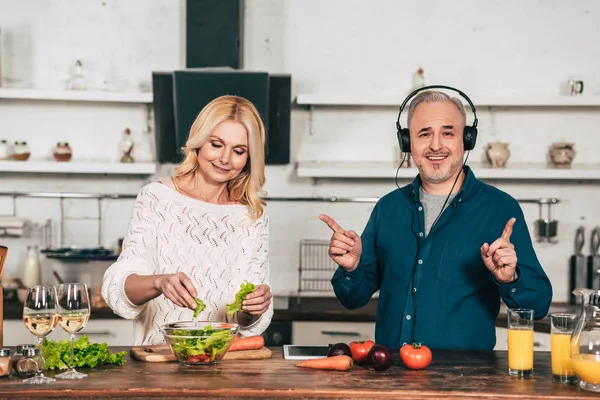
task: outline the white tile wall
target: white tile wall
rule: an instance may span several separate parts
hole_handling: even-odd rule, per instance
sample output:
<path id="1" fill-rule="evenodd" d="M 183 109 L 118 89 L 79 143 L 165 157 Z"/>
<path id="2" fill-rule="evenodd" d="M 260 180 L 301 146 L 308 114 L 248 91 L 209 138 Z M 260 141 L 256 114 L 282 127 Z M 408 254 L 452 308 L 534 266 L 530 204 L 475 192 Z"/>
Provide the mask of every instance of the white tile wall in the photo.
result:
<path id="1" fill-rule="evenodd" d="M 423 66 L 430 83 L 450 84 L 465 90 L 473 99 L 491 93 L 558 93 L 561 82 L 573 76 L 585 79 L 585 94 L 600 94 L 600 47 L 596 44 L 599 4 L 592 0 L 574 2 L 524 2 L 513 0 L 483 4 L 474 0 L 451 3 L 433 0 L 417 2 L 346 0 L 246 0 L 244 60 L 247 69 L 292 73 L 294 93 L 407 93 L 413 71 Z M 8 87 L 63 88 L 74 60 L 82 59 L 89 88 L 130 91 L 149 90 L 151 71 L 180 68 L 183 64 L 184 1 L 46 0 L 0 0 L 0 27 L 3 33 L 2 84 Z M 0 138 L 29 141 L 36 158 L 46 158 L 56 141 L 68 141 L 74 149 L 74 158 L 114 160 L 117 143 L 125 126 L 139 136 L 147 127 L 145 106 L 34 102 L 0 100 Z M 562 138 L 576 142 L 576 163 L 600 162 L 598 126 L 600 108 L 527 108 L 499 107 L 479 109 L 479 142 L 469 160 L 481 161 L 485 144 L 493 139 L 511 142 L 511 162 L 544 161 L 549 144 Z M 313 112 L 313 135 L 308 134 L 308 111 L 295 109 L 292 116 L 292 160 L 393 160 L 398 156 L 394 124 L 397 111 L 393 108 L 334 107 Z M 267 206 L 272 220 L 271 260 L 274 292 L 279 295 L 295 294 L 298 286 L 298 244 L 302 238 L 328 239 L 330 231 L 317 217 L 326 211 L 345 227 L 362 231 L 373 205 L 365 204 L 271 203 Z M 561 201 L 553 214 L 559 221 L 558 245 L 536 244 L 538 254 L 553 283 L 556 301 L 567 300 L 567 260 L 573 249 L 574 230 L 581 224 L 587 233 L 600 222 L 598 183 L 580 182 L 525 182 L 519 183 L 493 182 L 517 198 L 558 197 Z M 0 174 L 0 191 L 137 192 L 144 182 L 171 174 L 172 166 L 166 165 L 153 177 L 96 177 Z M 296 178 L 293 166 L 268 166 L 266 188 L 269 196 L 380 196 L 396 188 L 392 181 L 314 181 Z M 59 202 L 51 199 L 17 199 L 17 214 L 31 222 L 27 236 L 18 239 L 0 238 L 0 242 L 11 247 L 6 272 L 19 275 L 27 244 L 41 243 L 40 227 L 49 218 L 58 221 Z M 97 245 L 97 203 L 89 201 L 66 201 L 65 244 Z M 103 245 L 113 247 L 125 231 L 132 204 L 131 200 L 103 201 Z M 531 229 L 538 215 L 536 205 L 522 205 Z M 12 199 L 0 197 L 0 214 L 12 213 Z M 45 280 L 54 267 L 45 263 Z"/>

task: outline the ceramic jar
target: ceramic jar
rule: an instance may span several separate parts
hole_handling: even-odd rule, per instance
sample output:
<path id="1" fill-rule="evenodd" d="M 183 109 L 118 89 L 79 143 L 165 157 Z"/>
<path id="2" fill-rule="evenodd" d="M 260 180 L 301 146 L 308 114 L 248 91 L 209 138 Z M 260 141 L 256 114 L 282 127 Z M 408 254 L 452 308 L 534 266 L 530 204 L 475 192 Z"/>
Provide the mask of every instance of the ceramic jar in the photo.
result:
<path id="1" fill-rule="evenodd" d="M 72 150 L 67 142 L 58 142 L 56 146 L 54 147 L 53 152 L 53 156 L 55 160 L 61 162 L 65 162 L 69 161 L 72 157 Z"/>
<path id="2" fill-rule="evenodd" d="M 555 166 L 561 168 L 570 168 L 572 162 L 576 155 L 576 152 L 574 148 L 574 143 L 562 142 L 556 142 L 551 145 L 549 149 L 549 153 L 550 159 Z"/>
<path id="3" fill-rule="evenodd" d="M 13 149 L 12 158 L 15 160 L 20 161 L 24 161 L 28 160 L 31 154 L 30 149 L 27 143 L 28 142 L 23 141 L 21 142 L 15 142 Z"/>
<path id="4" fill-rule="evenodd" d="M 10 158 L 11 154 L 11 147 L 7 142 L 7 141 L 3 139 L 4 140 L 0 140 L 0 160 L 6 160 Z"/>
<path id="5" fill-rule="evenodd" d="M 510 156 L 509 143 L 501 142 L 492 142 L 487 145 L 486 153 L 487 157 L 493 168 L 504 168 Z"/>

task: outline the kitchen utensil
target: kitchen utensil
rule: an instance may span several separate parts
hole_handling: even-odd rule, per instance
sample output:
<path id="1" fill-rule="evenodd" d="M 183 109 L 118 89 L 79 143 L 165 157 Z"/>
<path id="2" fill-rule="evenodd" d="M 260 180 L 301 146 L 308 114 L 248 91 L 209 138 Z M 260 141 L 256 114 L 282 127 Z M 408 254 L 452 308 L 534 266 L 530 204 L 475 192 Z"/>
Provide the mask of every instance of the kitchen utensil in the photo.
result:
<path id="1" fill-rule="evenodd" d="M 582 252 L 582 247 L 583 249 L 585 239 L 584 234 L 585 227 L 581 226 L 576 230 L 575 241 L 575 253 L 570 257 L 569 274 L 569 282 L 570 304 L 576 304 L 576 297 L 573 292 L 576 288 L 587 287 L 587 272 L 586 259 Z"/>
<path id="2" fill-rule="evenodd" d="M 133 346 L 130 351 L 132 357 L 137 360 L 147 362 L 167 362 L 178 361 L 168 345 L 149 345 L 147 346 Z M 267 359 L 272 357 L 272 351 L 266 347 L 255 350 L 244 350 L 227 352 L 221 361 L 234 360 L 242 360 Z"/>
<path id="3" fill-rule="evenodd" d="M 557 235 L 558 221 L 552 219 L 551 214 L 551 209 L 553 202 L 539 202 L 538 204 L 539 218 L 536 222 L 538 239 L 538 242 L 549 243 L 554 244 L 558 242 L 554 239 Z M 545 203 L 547 206 L 547 210 L 546 217 L 543 216 L 543 207 Z"/>
<path id="4" fill-rule="evenodd" d="M 59 284 L 63 284 L 64 282 L 64 281 L 60 276 L 55 270 L 53 270 L 53 274 L 54 276 L 57 280 Z"/>
<path id="5" fill-rule="evenodd" d="M 600 268 L 600 256 L 598 253 L 600 246 L 600 227 L 596 226 L 593 230 L 591 236 L 590 242 L 591 246 L 591 254 L 587 258 L 587 285 L 583 286 L 576 286 L 579 287 L 584 287 L 599 290 L 600 288 L 600 277 L 597 272 Z"/>
<path id="6" fill-rule="evenodd" d="M 184 321 L 167 324 L 161 326 L 160 331 L 181 365 L 187 366 L 214 365 L 220 362 L 226 353 L 238 331 L 239 324 L 210 321 L 194 321 Z"/>
<path id="7" fill-rule="evenodd" d="M 1 284 L 0 285 L 0 348 L 4 347 L 3 346 L 3 288 Z M 8 248 L 4 246 L 0 246 L 0 283 L 1 283 L 2 278 L 2 274 L 8 250 Z"/>

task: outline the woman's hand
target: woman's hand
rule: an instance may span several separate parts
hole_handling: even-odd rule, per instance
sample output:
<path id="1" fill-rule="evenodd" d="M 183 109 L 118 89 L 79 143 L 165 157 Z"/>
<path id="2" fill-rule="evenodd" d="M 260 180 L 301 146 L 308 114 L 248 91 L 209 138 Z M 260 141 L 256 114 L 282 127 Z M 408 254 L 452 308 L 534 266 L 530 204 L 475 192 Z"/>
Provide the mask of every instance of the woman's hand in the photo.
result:
<path id="1" fill-rule="evenodd" d="M 192 282 L 187 275 L 182 272 L 177 272 L 179 273 L 161 275 L 157 276 L 154 282 L 154 286 L 158 290 L 167 298 L 180 307 L 195 309 L 197 305 L 194 299 L 198 294 Z"/>
<path id="2" fill-rule="evenodd" d="M 265 313 L 268 309 L 271 303 L 272 295 L 269 285 L 264 284 L 256 285 L 255 290 L 246 296 L 246 299 L 242 303 L 242 309 L 246 312 L 254 316 L 259 316 Z"/>

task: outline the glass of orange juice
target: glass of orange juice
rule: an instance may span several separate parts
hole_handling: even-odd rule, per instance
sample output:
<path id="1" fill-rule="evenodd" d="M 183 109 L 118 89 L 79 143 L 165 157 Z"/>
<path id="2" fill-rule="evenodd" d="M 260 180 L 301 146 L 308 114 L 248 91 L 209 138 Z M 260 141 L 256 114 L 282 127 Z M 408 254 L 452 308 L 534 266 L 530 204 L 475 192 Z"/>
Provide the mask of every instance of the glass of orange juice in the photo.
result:
<path id="1" fill-rule="evenodd" d="M 577 319 L 576 314 L 566 313 L 554 313 L 550 315 L 551 327 L 551 353 L 552 375 L 552 381 L 559 383 L 575 383 L 578 379 L 570 358 L 570 345 L 571 335 L 574 329 Z"/>
<path id="2" fill-rule="evenodd" d="M 508 359 L 509 375 L 521 377 L 530 377 L 533 375 L 534 355 L 534 338 L 533 321 L 534 311 L 530 309 L 508 309 Z"/>

